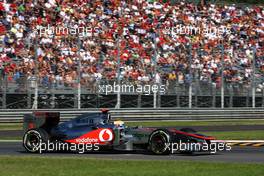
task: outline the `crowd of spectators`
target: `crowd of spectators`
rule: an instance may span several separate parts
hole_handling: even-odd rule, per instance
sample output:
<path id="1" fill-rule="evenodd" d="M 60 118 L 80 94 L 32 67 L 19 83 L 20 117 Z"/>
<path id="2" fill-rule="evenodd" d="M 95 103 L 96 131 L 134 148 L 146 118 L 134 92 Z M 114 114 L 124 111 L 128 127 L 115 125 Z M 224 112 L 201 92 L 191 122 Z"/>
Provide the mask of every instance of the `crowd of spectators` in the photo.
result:
<path id="1" fill-rule="evenodd" d="M 136 84 L 147 84 L 161 81 L 169 87 L 173 84 L 185 85 L 195 80 L 202 84 L 219 87 L 221 82 L 221 71 L 223 67 L 223 74 L 226 82 L 246 86 L 250 86 L 252 76 L 253 60 L 253 48 L 256 48 L 256 79 L 259 83 L 259 89 L 263 89 L 264 65 L 264 11 L 263 6 L 241 7 L 234 5 L 218 5 L 212 4 L 200 5 L 182 2 L 171 4 L 170 2 L 154 0 L 32 0 L 2 0 L 0 4 L 0 72 L 7 77 L 8 82 L 18 82 L 31 79 L 38 75 L 40 84 L 45 87 L 66 88 L 64 87 L 76 88 L 80 70 L 80 80 L 83 88 L 91 88 L 99 82 L 116 80 L 118 76 L 124 81 Z M 175 29 L 179 27 L 193 26 L 196 28 L 189 31 L 181 32 Z M 203 31 L 207 29 L 213 29 L 207 33 Z M 195 31 L 199 27 L 199 32 Z"/>

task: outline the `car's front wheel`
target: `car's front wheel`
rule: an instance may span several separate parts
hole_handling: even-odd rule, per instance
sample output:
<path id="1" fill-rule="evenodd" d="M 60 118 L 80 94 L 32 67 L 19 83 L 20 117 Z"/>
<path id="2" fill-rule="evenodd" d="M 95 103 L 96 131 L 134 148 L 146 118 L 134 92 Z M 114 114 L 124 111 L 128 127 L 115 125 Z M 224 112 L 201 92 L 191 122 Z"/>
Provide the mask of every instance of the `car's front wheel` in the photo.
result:
<path id="1" fill-rule="evenodd" d="M 171 136 L 169 130 L 159 129 L 152 132 L 149 138 L 149 150 L 155 154 L 160 155 L 170 154 L 170 148 Z"/>

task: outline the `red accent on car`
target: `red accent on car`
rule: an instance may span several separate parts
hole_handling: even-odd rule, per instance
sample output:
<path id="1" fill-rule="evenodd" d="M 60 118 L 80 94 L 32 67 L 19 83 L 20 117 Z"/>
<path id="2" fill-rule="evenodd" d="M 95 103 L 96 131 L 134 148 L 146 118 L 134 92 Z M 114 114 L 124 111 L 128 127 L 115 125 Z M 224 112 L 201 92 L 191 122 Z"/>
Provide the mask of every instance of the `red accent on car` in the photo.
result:
<path id="1" fill-rule="evenodd" d="M 170 129 L 171 132 L 177 133 L 189 136 L 201 139 L 208 140 L 214 140 L 217 138 L 210 136 L 202 136 L 197 134 L 189 133 L 174 129 Z"/>
<path id="2" fill-rule="evenodd" d="M 35 128 L 34 122 L 33 124 L 31 121 L 28 125 L 28 129 L 32 129 Z"/>
<path id="3" fill-rule="evenodd" d="M 101 111 L 102 113 L 106 113 L 109 112 L 109 109 L 105 108 L 102 108 Z"/>

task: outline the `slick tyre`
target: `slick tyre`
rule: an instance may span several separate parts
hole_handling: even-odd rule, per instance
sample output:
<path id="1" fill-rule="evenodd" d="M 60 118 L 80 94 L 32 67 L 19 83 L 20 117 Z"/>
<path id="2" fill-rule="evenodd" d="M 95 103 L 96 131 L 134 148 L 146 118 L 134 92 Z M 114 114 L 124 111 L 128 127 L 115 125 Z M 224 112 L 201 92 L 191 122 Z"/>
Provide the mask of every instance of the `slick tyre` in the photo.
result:
<path id="1" fill-rule="evenodd" d="M 40 145 L 46 144 L 49 138 L 49 136 L 47 132 L 43 129 L 39 128 L 40 129 L 31 129 L 27 131 L 24 135 L 23 140 L 23 146 L 26 150 L 27 151 L 31 153 L 36 153 L 40 151 L 40 147 L 43 147 Z"/>
<path id="2" fill-rule="evenodd" d="M 170 150 L 169 146 L 171 142 L 171 135 L 169 131 L 164 129 L 159 129 L 152 132 L 149 138 L 148 145 L 149 143 L 149 150 L 153 153 L 157 155 L 166 155 L 170 154 Z"/>

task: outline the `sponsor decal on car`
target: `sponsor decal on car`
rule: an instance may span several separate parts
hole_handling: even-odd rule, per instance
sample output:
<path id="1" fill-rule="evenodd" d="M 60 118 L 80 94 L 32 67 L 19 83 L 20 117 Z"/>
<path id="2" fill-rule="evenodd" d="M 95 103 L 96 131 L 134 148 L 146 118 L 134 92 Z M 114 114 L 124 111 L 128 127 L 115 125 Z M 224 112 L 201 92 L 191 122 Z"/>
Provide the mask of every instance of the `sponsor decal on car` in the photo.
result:
<path id="1" fill-rule="evenodd" d="M 104 129 L 100 131 L 99 136 L 99 140 L 102 142 L 108 142 L 113 140 L 113 135 L 112 130 L 108 129 Z"/>
<path id="2" fill-rule="evenodd" d="M 74 139 L 67 140 L 64 142 L 75 143 L 89 143 L 94 144 L 92 143 L 105 144 L 113 141 L 114 137 L 113 131 L 110 129 L 100 128 L 93 131 L 91 131 L 79 137 Z"/>

